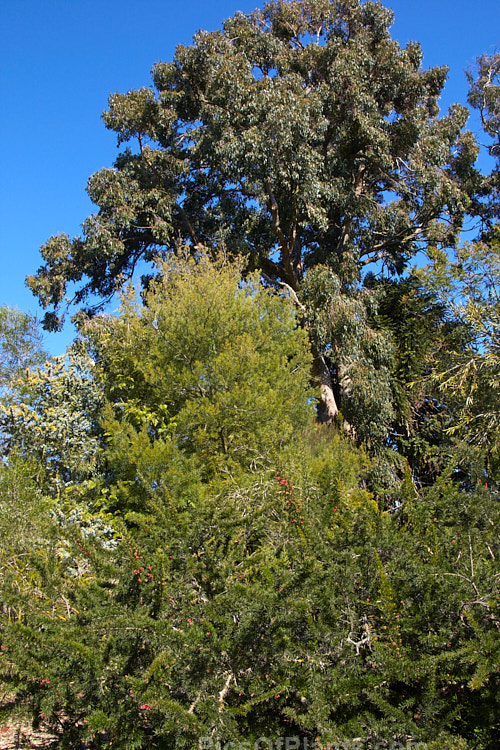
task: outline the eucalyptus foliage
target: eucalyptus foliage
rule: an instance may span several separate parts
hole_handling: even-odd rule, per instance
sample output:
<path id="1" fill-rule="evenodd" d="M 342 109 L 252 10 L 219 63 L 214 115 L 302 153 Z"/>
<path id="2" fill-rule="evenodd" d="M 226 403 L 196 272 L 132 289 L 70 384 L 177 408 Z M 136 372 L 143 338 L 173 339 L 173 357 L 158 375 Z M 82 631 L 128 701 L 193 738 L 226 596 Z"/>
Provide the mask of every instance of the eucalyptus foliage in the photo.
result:
<path id="1" fill-rule="evenodd" d="M 251 267 L 262 269 L 271 284 L 286 284 L 297 293 L 309 269 L 324 264 L 338 277 L 340 286 L 358 282 L 364 267 L 379 263 L 391 273 L 401 273 L 418 249 L 430 243 L 445 248 L 455 245 L 479 179 L 473 165 L 478 151 L 472 134 L 463 131 L 469 113 L 457 104 L 439 119 L 438 101 L 446 78 L 446 67 L 422 70 L 422 52 L 417 42 L 403 49 L 389 36 L 393 13 L 375 2 L 317 0 L 286 2 L 273 0 L 251 14 L 238 13 L 224 23 L 221 31 L 196 33 L 192 46 L 178 46 L 173 62 L 153 66 L 153 87 L 112 95 L 103 121 L 126 147 L 112 167 L 101 170 L 90 178 L 87 190 L 98 211 L 84 222 L 82 235 L 71 240 L 67 235 L 52 236 L 42 248 L 43 266 L 27 282 L 47 310 L 45 326 L 57 329 L 69 287 L 73 302 L 79 305 L 98 295 L 97 305 L 87 304 L 88 312 L 99 307 L 139 267 L 184 245 L 214 249 L 223 243 L 230 254 L 244 254 Z M 316 377 L 322 388 L 323 420 L 332 421 L 342 406 L 334 394 L 340 363 L 316 351 Z"/>
<path id="2" fill-rule="evenodd" d="M 250 15 L 238 13 L 215 32 L 201 32 L 168 63 L 154 65 L 152 87 L 111 96 L 105 122 L 125 147 L 113 167 L 94 174 L 87 189 L 98 211 L 84 222 L 81 238 L 52 237 L 42 249 L 44 264 L 29 282 L 47 310 L 45 326 L 56 329 L 69 290 L 86 309 L 79 317 L 79 338 L 66 355 L 16 376 L 41 356 L 32 319 L 0 309 L 0 341 L 8 355 L 0 375 L 5 454 L 0 470 L 0 675 L 9 699 L 2 715 L 19 713 L 55 735 L 60 748 L 248 748 L 264 737 L 276 747 L 328 748 L 349 743 L 369 750 L 422 743 L 430 750 L 494 750 L 500 743 L 499 335 L 499 248 L 496 234 L 498 170 L 484 178 L 474 169 L 477 145 L 464 128 L 467 111 L 457 105 L 440 118 L 437 103 L 447 74 L 444 68 L 424 70 L 418 43 L 402 48 L 389 36 L 392 12 L 378 3 L 353 0 L 273 0 Z M 495 159 L 498 135 L 498 55 L 480 58 L 470 80 L 469 104 L 479 108 Z M 466 214 L 482 217 L 485 241 L 454 249 Z M 410 259 L 422 248 L 429 254 L 428 268 L 407 272 Z M 102 313 L 103 302 L 120 289 L 122 306 L 116 314 Z M 140 292 L 124 282 L 149 263 Z"/>
<path id="3" fill-rule="evenodd" d="M 496 161 L 496 167 L 489 174 L 485 176 L 482 188 L 479 192 L 481 196 L 486 196 L 487 200 L 481 211 L 485 224 L 485 229 L 490 229 L 500 217 L 500 52 L 492 54 L 483 54 L 477 59 L 475 68 L 469 71 L 467 75 L 470 86 L 468 100 L 469 104 L 479 111 L 481 118 L 483 130 L 488 139 L 487 146 L 490 156 Z"/>

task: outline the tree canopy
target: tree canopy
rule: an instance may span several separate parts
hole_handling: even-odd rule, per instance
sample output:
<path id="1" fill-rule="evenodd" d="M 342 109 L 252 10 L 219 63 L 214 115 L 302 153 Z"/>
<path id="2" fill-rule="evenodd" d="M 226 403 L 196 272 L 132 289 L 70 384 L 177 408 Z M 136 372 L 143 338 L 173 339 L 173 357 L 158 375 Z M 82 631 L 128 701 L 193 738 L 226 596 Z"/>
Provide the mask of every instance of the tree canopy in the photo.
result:
<path id="1" fill-rule="evenodd" d="M 484 54 L 479 57 L 475 69 L 468 71 L 467 77 L 470 85 L 468 101 L 480 114 L 484 133 L 488 139 L 486 144 L 490 155 L 496 162 L 496 167 L 492 170 L 491 174 L 486 176 L 485 183 L 480 193 L 487 195 L 488 199 L 483 215 L 486 220 L 486 229 L 497 223 L 500 217 L 500 52 L 490 55 Z"/>
<path id="2" fill-rule="evenodd" d="M 238 13 L 224 23 L 221 31 L 197 33 L 191 46 L 178 46 L 174 61 L 153 66 L 153 87 L 110 96 L 104 122 L 126 146 L 112 167 L 101 170 L 89 179 L 88 192 L 98 211 L 84 222 L 82 236 L 71 239 L 65 235 L 53 236 L 42 249 L 44 264 L 27 282 L 47 310 L 45 326 L 55 328 L 70 285 L 74 302 L 95 309 L 143 264 L 186 245 L 211 249 L 224 245 L 228 253 L 246 255 L 250 267 L 262 269 L 271 284 L 285 284 L 299 294 L 307 270 L 321 263 L 333 271 L 344 289 L 359 282 L 362 269 L 372 266 L 400 273 L 417 250 L 430 244 L 446 248 L 455 245 L 480 177 L 473 166 L 478 151 L 473 136 L 463 131 L 468 110 L 455 104 L 446 116 L 438 117 L 438 102 L 446 77 L 446 67 L 423 70 L 421 46 L 413 42 L 403 49 L 389 36 L 393 13 L 378 3 L 354 0 L 294 2 L 273 1 L 251 14 Z M 318 379 L 323 387 L 326 419 L 333 420 L 338 410 L 339 393 L 334 394 L 339 364 L 317 352 Z"/>

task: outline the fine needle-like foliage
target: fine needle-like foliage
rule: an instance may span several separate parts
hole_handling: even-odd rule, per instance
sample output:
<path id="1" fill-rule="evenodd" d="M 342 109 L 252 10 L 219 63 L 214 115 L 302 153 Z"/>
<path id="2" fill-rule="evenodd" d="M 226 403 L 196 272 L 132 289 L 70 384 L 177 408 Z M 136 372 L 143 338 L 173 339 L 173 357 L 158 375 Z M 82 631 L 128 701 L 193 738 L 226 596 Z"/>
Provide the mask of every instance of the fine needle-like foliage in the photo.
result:
<path id="1" fill-rule="evenodd" d="M 179 257 L 163 264 L 158 281 L 152 284 L 141 305 L 130 293 L 124 298 L 122 314 L 117 318 L 104 316 L 95 319 L 86 327 L 116 420 L 148 429 L 151 438 L 171 439 L 186 453 L 204 454 L 206 470 L 231 474 L 240 467 L 265 466 L 274 460 L 273 455 L 313 418 L 314 393 L 308 386 L 311 360 L 307 335 L 297 324 L 291 300 L 263 288 L 257 274 L 241 279 L 241 266 L 221 258 L 213 264 L 204 256 L 195 261 Z"/>

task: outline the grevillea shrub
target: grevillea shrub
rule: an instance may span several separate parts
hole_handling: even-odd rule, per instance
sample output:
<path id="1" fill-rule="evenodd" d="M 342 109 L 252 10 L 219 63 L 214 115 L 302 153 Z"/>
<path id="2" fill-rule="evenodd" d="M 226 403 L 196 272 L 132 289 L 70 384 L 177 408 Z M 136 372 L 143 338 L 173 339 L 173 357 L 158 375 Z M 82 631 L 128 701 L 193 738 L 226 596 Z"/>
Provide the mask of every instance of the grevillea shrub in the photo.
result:
<path id="1" fill-rule="evenodd" d="M 325 746 L 362 736 L 367 748 L 383 742 L 426 742 L 432 748 L 493 748 L 498 738 L 498 613 L 497 608 L 498 510 L 486 487 L 463 493 L 449 478 L 424 495 L 417 493 L 408 476 L 397 511 L 388 514 L 359 483 L 365 459 L 340 438 L 306 438 L 300 460 L 282 455 L 270 471 L 251 471 L 234 483 L 225 476 L 207 482 L 193 459 L 161 440 L 149 445 L 143 432 L 137 433 L 123 462 L 135 461 L 136 480 L 120 487 L 129 510 L 115 521 L 116 547 L 107 550 L 96 536 L 85 538 L 78 528 L 59 528 L 68 557 L 55 565 L 45 556 L 42 567 L 37 551 L 27 556 L 24 570 L 44 569 L 36 590 L 24 593 L 21 616 L 2 619 L 3 663 L 20 700 L 30 705 L 35 721 L 61 732 L 60 746 L 194 748 L 202 736 L 239 744 L 265 737 L 293 736 Z"/>

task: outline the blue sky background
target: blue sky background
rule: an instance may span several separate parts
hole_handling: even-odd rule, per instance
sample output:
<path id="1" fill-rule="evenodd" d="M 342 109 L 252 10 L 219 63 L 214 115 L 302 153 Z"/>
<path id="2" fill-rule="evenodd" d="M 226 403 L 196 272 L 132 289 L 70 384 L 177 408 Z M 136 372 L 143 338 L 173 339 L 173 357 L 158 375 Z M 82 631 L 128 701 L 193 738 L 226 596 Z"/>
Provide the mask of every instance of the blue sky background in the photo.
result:
<path id="1" fill-rule="evenodd" d="M 1 256 L 0 305 L 7 304 L 36 313 L 42 313 L 24 282 L 26 274 L 34 273 L 40 264 L 39 247 L 54 233 L 78 234 L 81 223 L 93 208 L 84 191 L 87 179 L 95 170 L 111 165 L 117 154 L 115 137 L 105 129 L 100 118 L 109 94 L 149 85 L 151 64 L 172 59 L 177 43 L 189 44 L 197 29 L 214 30 L 238 9 L 246 13 L 263 4 L 257 0 L 184 0 L 180 2 L 160 0 L 3 0 L 0 9 L 0 81 L 2 112 L 0 120 L 0 161 L 2 172 L 0 187 L 0 252 Z M 396 12 L 392 33 L 402 46 L 412 39 L 422 43 L 425 67 L 447 64 L 450 68 L 449 79 L 441 102 L 443 111 L 454 101 L 466 103 L 467 85 L 464 72 L 482 52 L 492 53 L 500 48 L 500 0 L 384 0 Z M 54 354 L 62 353 L 73 335 L 70 326 L 63 333 L 46 335 L 46 347 Z M 475 132 L 480 132 L 476 115 L 468 125 Z"/>

